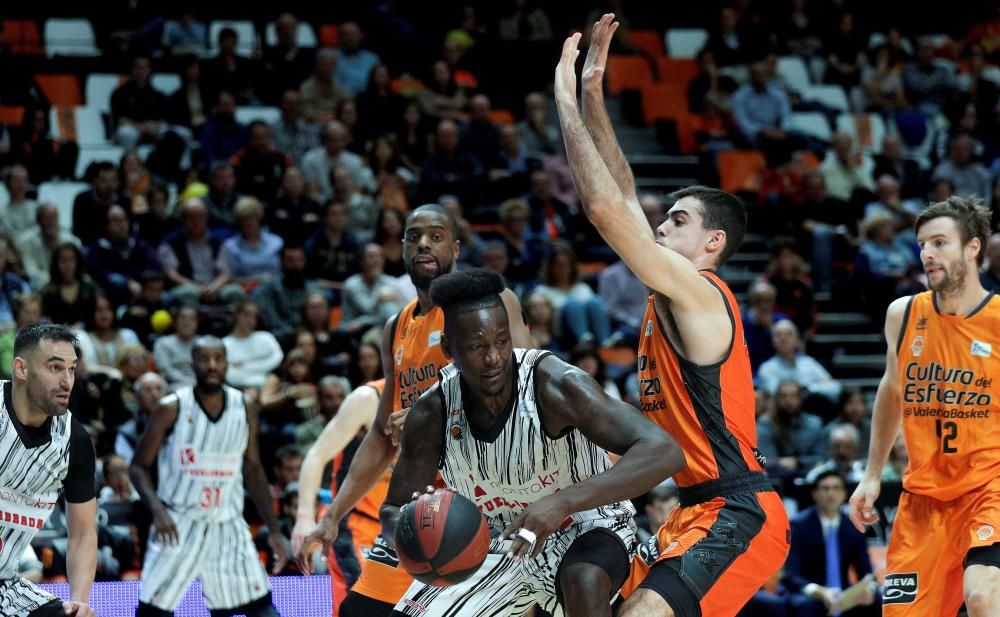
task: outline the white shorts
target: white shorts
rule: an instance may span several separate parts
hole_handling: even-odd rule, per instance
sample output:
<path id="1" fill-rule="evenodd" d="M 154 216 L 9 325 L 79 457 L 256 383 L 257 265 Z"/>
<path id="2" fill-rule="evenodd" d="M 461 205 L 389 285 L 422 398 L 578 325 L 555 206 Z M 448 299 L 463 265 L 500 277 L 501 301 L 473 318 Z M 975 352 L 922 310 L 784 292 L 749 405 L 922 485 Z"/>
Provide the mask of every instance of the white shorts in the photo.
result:
<path id="1" fill-rule="evenodd" d="M 194 579 L 200 580 L 206 604 L 209 609 L 229 609 L 239 607 L 265 596 L 270 590 L 267 574 L 261 563 L 247 524 L 241 517 L 222 522 L 209 522 L 190 517 L 176 516 L 175 521 L 180 541 L 174 546 L 165 546 L 157 541 L 152 531 L 142 569 L 140 601 L 166 611 L 173 611 Z"/>
<path id="2" fill-rule="evenodd" d="M 20 577 L 15 577 L 8 579 L 0 580 L 0 615 L 7 617 L 24 617 L 38 608 L 59 599 L 38 587 L 34 584 Z"/>
<path id="3" fill-rule="evenodd" d="M 557 596 L 557 577 L 562 559 L 574 541 L 588 531 L 602 528 L 614 533 L 622 542 L 628 559 L 633 555 L 635 541 L 634 524 L 630 518 L 626 520 L 594 520 L 575 524 L 555 532 L 546 541 L 544 548 L 534 560 L 523 559 L 515 561 L 505 557 L 513 541 L 496 538 L 491 540 L 490 551 L 484 563 L 474 575 L 462 583 L 445 587 L 436 587 L 414 582 L 394 609 L 409 617 L 442 617 L 521 616 L 536 604 L 555 617 L 563 616 L 563 611 Z"/>

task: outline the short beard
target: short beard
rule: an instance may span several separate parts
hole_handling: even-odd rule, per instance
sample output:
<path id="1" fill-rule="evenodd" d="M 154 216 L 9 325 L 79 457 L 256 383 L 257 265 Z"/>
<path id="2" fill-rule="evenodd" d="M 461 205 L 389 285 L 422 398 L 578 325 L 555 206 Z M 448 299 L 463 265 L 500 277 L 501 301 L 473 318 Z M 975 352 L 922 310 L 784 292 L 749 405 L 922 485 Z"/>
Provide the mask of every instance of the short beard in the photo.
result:
<path id="1" fill-rule="evenodd" d="M 222 390 L 224 384 L 220 382 L 219 384 L 208 383 L 197 379 L 196 387 L 198 390 L 207 394 L 213 394 L 218 392 Z"/>
<path id="2" fill-rule="evenodd" d="M 932 285 L 928 282 L 931 289 L 943 297 L 951 297 L 959 295 L 964 289 L 966 279 L 968 272 L 968 268 L 964 261 L 957 261 L 954 266 L 954 272 L 949 272 L 946 268 L 942 278 L 936 285 Z"/>

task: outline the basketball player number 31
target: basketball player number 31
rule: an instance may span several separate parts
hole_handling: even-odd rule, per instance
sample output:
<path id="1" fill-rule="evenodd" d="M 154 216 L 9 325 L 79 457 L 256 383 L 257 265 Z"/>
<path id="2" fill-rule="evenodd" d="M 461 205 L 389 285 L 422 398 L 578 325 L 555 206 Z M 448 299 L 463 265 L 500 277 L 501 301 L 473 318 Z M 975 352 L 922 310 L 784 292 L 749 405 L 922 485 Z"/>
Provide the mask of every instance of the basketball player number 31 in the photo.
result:
<path id="1" fill-rule="evenodd" d="M 958 449 L 951 445 L 955 438 L 957 437 L 958 429 L 957 423 L 952 421 L 942 422 L 939 418 L 936 421 L 936 436 L 941 439 L 942 448 L 942 452 L 946 454 L 956 453 Z"/>
<path id="2" fill-rule="evenodd" d="M 222 488 L 219 486 L 206 486 L 201 489 L 201 499 L 199 502 L 199 506 L 204 509 L 207 509 L 219 506 L 221 501 L 221 494 Z"/>

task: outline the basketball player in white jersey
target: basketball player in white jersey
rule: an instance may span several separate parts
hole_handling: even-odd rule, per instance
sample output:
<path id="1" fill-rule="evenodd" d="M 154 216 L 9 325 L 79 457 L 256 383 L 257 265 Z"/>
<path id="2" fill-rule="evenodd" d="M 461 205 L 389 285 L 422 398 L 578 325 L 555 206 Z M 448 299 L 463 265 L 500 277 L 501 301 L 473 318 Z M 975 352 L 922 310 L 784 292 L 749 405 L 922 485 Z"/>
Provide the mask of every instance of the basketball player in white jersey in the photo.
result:
<path id="1" fill-rule="evenodd" d="M 171 615 L 193 579 L 198 578 L 212 616 L 245 615 L 249 617 L 278 617 L 272 604 L 267 574 L 259 560 L 248 526 L 243 517 L 244 485 L 269 530 L 269 543 L 275 555 L 275 574 L 285 564 L 286 546 L 274 513 L 268 483 L 258 455 L 257 403 L 245 399 L 243 393 L 222 383 L 227 369 L 226 350 L 220 339 L 208 336 L 197 338 L 191 354 L 197 385 L 183 388 L 164 398 L 137 446 L 130 470 L 131 480 L 152 514 L 155 533 L 151 534 L 142 570 L 142 582 L 137 617 Z M 156 461 L 159 485 L 154 489 L 149 470 Z"/>
<path id="2" fill-rule="evenodd" d="M 434 481 L 438 468 L 448 486 L 476 503 L 485 515 L 494 535 L 485 563 L 468 581 L 449 587 L 434 587 L 415 582 L 397 605 L 393 615 L 432 617 L 441 616 L 522 615 L 535 604 L 555 615 L 611 617 L 610 602 L 627 576 L 635 542 L 631 497 L 642 494 L 685 466 L 678 444 L 629 405 L 607 396 L 595 380 L 549 353 L 512 347 L 507 311 L 499 295 L 505 286 L 498 274 L 484 269 L 443 275 L 431 285 L 432 299 L 444 312 L 443 348 L 453 363 L 442 370 L 439 383 L 425 393 L 412 408 L 403 431 L 400 455 L 381 514 L 384 538 L 393 540 L 401 506 Z M 608 452 L 621 456 L 613 467 Z"/>
<path id="3" fill-rule="evenodd" d="M 36 324 L 19 330 L 15 336 L 12 381 L 0 381 L 0 615 L 7 617 L 94 617 L 95 613 L 88 605 L 96 567 L 97 547 L 95 457 L 89 436 L 67 408 L 77 365 L 76 336 L 66 325 Z M 65 497 L 68 532 L 67 568 L 72 600 L 65 603 L 17 575 L 19 559 L 37 531 L 43 526 L 57 503 L 60 493 Z"/>

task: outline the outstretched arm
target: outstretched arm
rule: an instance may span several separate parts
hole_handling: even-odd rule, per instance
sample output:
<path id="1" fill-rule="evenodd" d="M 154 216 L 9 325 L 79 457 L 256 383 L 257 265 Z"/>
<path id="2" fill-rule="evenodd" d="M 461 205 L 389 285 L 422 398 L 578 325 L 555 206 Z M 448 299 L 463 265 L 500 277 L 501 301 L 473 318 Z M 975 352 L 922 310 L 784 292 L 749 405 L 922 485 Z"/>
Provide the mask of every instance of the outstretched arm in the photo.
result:
<path id="1" fill-rule="evenodd" d="M 165 505 L 159 498 L 151 478 L 150 471 L 160 449 L 176 419 L 178 403 L 176 395 L 170 395 L 159 404 L 137 445 L 129 470 L 130 479 L 141 499 L 153 515 L 157 538 L 164 544 L 176 544 L 178 540 L 176 526 Z"/>
<path id="2" fill-rule="evenodd" d="M 259 457 L 259 451 L 257 438 L 258 430 L 258 417 L 259 405 L 254 401 L 247 401 L 245 405 L 249 431 L 248 445 L 244 456 L 243 471 L 245 487 L 263 521 L 268 528 L 268 542 L 273 552 L 274 562 L 272 573 L 276 575 L 281 571 L 287 560 L 288 555 L 283 536 L 274 510 L 267 478 Z"/>
<path id="3" fill-rule="evenodd" d="M 599 153 L 610 171 L 630 209 L 640 209 L 632 171 L 617 140 L 604 103 L 603 82 L 611 39 L 620 24 L 614 21 L 614 14 L 605 14 L 594 25 L 587 56 L 581 75 L 582 87 L 582 105 L 583 121 Z"/>

